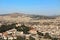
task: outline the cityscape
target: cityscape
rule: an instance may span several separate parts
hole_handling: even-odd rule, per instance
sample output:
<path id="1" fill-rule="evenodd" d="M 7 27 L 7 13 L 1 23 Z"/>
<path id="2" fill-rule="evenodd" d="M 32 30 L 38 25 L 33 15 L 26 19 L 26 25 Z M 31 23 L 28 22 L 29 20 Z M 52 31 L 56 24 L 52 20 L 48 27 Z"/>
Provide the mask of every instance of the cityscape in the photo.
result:
<path id="1" fill-rule="evenodd" d="M 8 14 L 4 15 L 6 14 L 0 16 L 0 36 L 1 40 L 4 39 L 5 40 L 60 40 L 60 16 L 44 16 L 34 15 L 22 14 L 18 13 L 14 13 L 12 14 Z M 20 15 L 21 15 L 21 16 L 20 17 Z M 17 39 L 17 38 L 18 38 L 19 39 Z"/>
<path id="2" fill-rule="evenodd" d="M 60 0 L 0 0 L 0 40 L 60 40 Z"/>

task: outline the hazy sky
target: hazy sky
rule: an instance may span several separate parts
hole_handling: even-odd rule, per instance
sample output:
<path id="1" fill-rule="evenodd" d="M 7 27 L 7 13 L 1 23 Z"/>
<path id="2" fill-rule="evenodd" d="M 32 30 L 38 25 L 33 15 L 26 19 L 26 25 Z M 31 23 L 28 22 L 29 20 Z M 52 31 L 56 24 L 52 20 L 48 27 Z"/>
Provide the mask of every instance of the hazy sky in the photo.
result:
<path id="1" fill-rule="evenodd" d="M 60 15 L 60 0 L 0 0 L 0 14 L 12 13 L 17 12 L 21 12 L 29 14 L 27 13 L 32 14 L 47 15 Z"/>

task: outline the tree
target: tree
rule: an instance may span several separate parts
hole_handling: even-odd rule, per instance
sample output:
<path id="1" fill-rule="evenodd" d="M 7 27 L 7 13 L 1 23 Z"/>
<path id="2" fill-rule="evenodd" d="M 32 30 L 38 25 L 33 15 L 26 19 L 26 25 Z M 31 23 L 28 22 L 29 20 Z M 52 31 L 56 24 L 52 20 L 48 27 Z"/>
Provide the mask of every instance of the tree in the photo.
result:
<path id="1" fill-rule="evenodd" d="M 28 34 L 29 29 L 30 31 L 29 27 L 28 27 L 23 24 L 24 25 L 22 25 L 16 29 L 18 30 L 16 31 L 23 31 L 25 33 L 23 34 Z"/>
<path id="2" fill-rule="evenodd" d="M 30 40 L 34 40 L 36 39 L 30 36 L 29 39 Z"/>
<path id="3" fill-rule="evenodd" d="M 44 34 L 40 32 L 37 31 L 37 34 L 41 36 L 44 36 Z"/>
<path id="4" fill-rule="evenodd" d="M 17 39 L 18 40 L 25 40 L 25 37 L 18 36 Z"/>
<path id="5" fill-rule="evenodd" d="M 48 38 L 51 39 L 51 35 L 50 37 L 49 33 L 45 33 L 44 38 Z"/>
<path id="6" fill-rule="evenodd" d="M 16 27 L 15 24 L 10 24 L 12 25 L 3 25 L 0 27 L 0 31 L 1 33 L 7 31 Z"/>
<path id="7" fill-rule="evenodd" d="M 52 40 L 58 40 L 58 38 L 52 38 Z"/>

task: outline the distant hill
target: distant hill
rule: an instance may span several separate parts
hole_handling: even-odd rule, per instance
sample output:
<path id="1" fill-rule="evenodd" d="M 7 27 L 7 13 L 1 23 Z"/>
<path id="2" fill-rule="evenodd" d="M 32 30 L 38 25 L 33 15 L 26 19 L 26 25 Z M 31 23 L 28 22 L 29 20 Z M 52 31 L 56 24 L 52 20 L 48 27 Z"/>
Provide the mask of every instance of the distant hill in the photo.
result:
<path id="1" fill-rule="evenodd" d="M 20 13 L 10 13 L 8 14 L 1 14 L 0 16 L 21 16 L 26 14 Z"/>
<path id="2" fill-rule="evenodd" d="M 16 17 L 21 16 L 25 16 L 33 18 L 45 19 L 53 19 L 57 17 L 60 17 L 60 15 L 54 16 L 50 16 L 38 15 L 34 15 L 30 14 L 29 16 L 29 14 L 19 13 L 11 13 L 9 14 L 0 14 L 0 16 L 7 16 Z"/>
<path id="3" fill-rule="evenodd" d="M 44 19 L 54 19 L 60 16 L 50 16 L 38 15 L 34 15 L 30 14 L 29 16 L 29 14 L 19 13 L 12 13 L 10 14 L 1 14 L 0 17 L 0 23 L 1 21 L 4 22 L 29 22 L 33 20 L 34 21 L 35 20 L 39 21 L 37 20 Z"/>

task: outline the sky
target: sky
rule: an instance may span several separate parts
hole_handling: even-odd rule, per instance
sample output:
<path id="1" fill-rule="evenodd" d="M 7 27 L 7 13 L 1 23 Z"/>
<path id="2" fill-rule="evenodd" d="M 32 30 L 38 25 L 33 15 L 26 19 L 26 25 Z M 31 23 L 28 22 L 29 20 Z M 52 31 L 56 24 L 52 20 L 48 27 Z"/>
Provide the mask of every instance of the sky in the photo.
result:
<path id="1" fill-rule="evenodd" d="M 60 15 L 60 0 L 0 0 L 0 14 L 15 13 L 15 12 L 19 13 L 22 13 L 31 14 L 44 15 Z"/>

